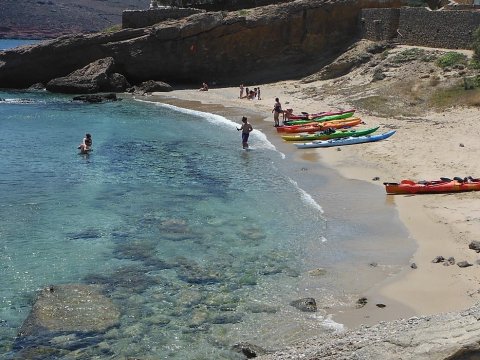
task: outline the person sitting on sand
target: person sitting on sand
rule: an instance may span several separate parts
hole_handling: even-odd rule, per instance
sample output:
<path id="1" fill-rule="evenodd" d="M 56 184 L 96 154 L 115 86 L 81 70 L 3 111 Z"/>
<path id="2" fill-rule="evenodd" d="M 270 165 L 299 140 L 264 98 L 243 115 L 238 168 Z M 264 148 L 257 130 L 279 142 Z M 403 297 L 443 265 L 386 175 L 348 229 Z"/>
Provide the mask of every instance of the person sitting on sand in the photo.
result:
<path id="1" fill-rule="evenodd" d="M 202 85 L 202 87 L 198 90 L 201 91 L 208 91 L 208 87 L 207 83 L 204 82 Z"/>
<path id="2" fill-rule="evenodd" d="M 92 139 L 91 134 L 87 133 L 86 133 L 85 137 L 82 142 L 78 147 L 79 148 L 81 153 L 87 153 L 91 150 L 93 142 Z"/>
<path id="3" fill-rule="evenodd" d="M 293 114 L 293 109 L 291 108 L 286 109 L 283 113 L 283 120 L 284 124 L 285 122 L 290 120 L 290 118 Z"/>

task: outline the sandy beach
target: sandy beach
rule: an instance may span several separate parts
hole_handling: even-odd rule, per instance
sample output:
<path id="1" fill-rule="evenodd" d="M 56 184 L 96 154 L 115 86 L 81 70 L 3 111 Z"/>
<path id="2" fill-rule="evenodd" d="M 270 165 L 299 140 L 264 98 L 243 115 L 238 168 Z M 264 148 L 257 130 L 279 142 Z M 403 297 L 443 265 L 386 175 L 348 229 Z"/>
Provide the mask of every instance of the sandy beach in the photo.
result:
<path id="1" fill-rule="evenodd" d="M 467 248 L 470 242 L 477 239 L 480 232 L 480 210 L 476 204 L 480 194 L 473 193 L 402 196 L 385 195 L 386 200 L 395 204 L 401 220 L 406 226 L 417 247 L 410 261 L 396 274 L 387 276 L 364 294 L 370 301 L 361 309 L 344 309 L 336 313 L 334 319 L 350 327 L 417 315 L 426 315 L 464 309 L 478 301 L 480 273 L 476 262 L 479 257 L 476 252 Z M 368 115 L 358 108 L 356 114 L 369 126 L 380 126 L 380 132 L 395 129 L 398 133 L 387 141 L 347 147 L 305 150 L 298 150 L 290 142 L 282 146 L 282 151 L 290 151 L 304 161 L 319 162 L 338 171 L 343 177 L 370 182 L 378 186 L 378 191 L 385 193 L 383 182 L 392 182 L 407 179 L 418 180 L 470 175 L 476 178 L 479 161 L 474 154 L 480 150 L 479 138 L 478 111 L 474 109 L 454 109 L 441 113 L 431 113 L 421 119 L 407 119 L 402 121 Z M 283 142 L 273 127 L 272 109 L 275 97 L 279 97 L 284 109 L 292 107 L 296 113 L 301 111 L 312 112 L 350 108 L 349 104 L 343 104 L 338 97 L 306 98 L 298 95 L 303 93 L 298 89 L 307 86 L 297 81 L 284 81 L 272 84 L 261 84 L 262 100 L 240 99 L 238 87 L 219 88 L 212 87 L 206 92 L 195 90 L 176 90 L 170 93 L 153 94 L 165 100 L 200 101 L 204 106 L 204 111 L 214 111 L 216 104 L 263 114 L 265 118 L 253 120 L 254 127 L 261 130 L 276 144 Z M 452 257 L 457 261 L 467 261 L 474 265 L 466 268 L 455 265 L 446 266 L 442 263 L 432 263 L 433 258 L 441 255 L 446 259 Z M 387 305 L 381 312 L 376 306 L 379 302 Z M 410 267 L 415 262 L 416 269 Z"/>

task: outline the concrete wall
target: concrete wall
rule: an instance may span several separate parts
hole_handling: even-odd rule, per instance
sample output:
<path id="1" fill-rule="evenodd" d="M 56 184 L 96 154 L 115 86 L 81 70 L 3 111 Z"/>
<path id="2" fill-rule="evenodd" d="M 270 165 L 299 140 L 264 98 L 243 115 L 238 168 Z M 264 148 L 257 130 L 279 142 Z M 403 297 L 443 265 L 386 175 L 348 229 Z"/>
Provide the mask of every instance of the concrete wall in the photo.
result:
<path id="1" fill-rule="evenodd" d="M 473 39 L 472 34 L 480 25 L 480 13 L 473 11 L 452 10 L 438 11 L 430 11 L 424 8 L 402 8 L 398 9 L 385 8 L 381 9 L 364 9 L 361 11 L 362 37 L 372 40 L 394 40 L 401 44 L 454 49 L 470 49 Z"/>
<path id="2" fill-rule="evenodd" d="M 125 10 L 122 14 L 122 29 L 131 28 L 141 28 L 151 26 L 168 19 L 177 19 L 189 16 L 196 13 L 205 12 L 205 10 L 190 8 L 178 8 L 171 7 L 167 8 L 162 8 L 143 10 Z"/>

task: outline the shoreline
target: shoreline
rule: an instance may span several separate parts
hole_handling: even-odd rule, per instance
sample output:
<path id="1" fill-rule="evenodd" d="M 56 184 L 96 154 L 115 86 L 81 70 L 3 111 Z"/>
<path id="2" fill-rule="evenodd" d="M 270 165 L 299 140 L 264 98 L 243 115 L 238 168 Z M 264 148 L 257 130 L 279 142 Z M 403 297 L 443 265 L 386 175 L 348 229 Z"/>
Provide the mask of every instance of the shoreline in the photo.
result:
<path id="1" fill-rule="evenodd" d="M 385 200 L 394 204 L 402 223 L 406 226 L 410 239 L 417 245 L 409 264 L 405 264 L 399 272 L 393 275 L 388 274 L 364 293 L 369 302 L 362 308 L 333 309 L 333 320 L 344 324 L 349 328 L 418 315 L 427 315 L 464 309 L 474 304 L 480 297 L 477 291 L 480 277 L 476 270 L 476 253 L 468 248 L 469 239 L 480 233 L 480 225 L 469 219 L 462 221 L 461 217 L 470 211 L 479 212 L 474 209 L 474 201 L 480 197 L 476 194 L 469 193 L 456 196 L 442 194 L 431 196 L 401 196 L 385 195 Z M 388 141 L 349 147 L 310 150 L 299 154 L 302 159 L 318 161 L 323 165 L 334 170 L 344 178 L 365 181 L 375 185 L 384 195 L 382 181 L 394 181 L 419 175 L 417 168 L 401 150 L 409 146 L 409 154 L 415 151 L 414 143 L 422 140 L 422 136 L 438 118 L 445 118 L 445 114 L 430 114 L 427 122 L 416 124 L 422 130 L 408 138 L 400 136 L 405 129 L 400 128 L 394 119 L 384 119 L 363 114 L 357 110 L 357 114 L 370 126 L 381 126 L 380 131 L 391 128 L 397 128 L 397 134 Z M 348 104 L 329 105 L 330 99 L 315 100 L 297 97 L 285 90 L 301 86 L 295 81 L 285 81 L 277 83 L 261 85 L 264 100 L 253 100 L 239 99 L 239 88 L 211 88 L 207 93 L 194 90 L 176 90 L 170 93 L 154 93 L 154 98 L 201 102 L 204 111 L 217 104 L 227 108 L 245 109 L 250 112 L 263 113 L 265 117 L 255 120 L 254 126 L 260 125 L 267 138 L 277 146 L 281 140 L 273 127 L 273 117 L 270 113 L 274 97 L 279 97 L 284 109 L 292 106 L 295 112 L 305 111 L 314 112 L 325 109 L 348 108 Z M 460 176 L 460 172 L 436 174 L 434 170 L 438 165 L 438 159 L 428 159 L 435 152 L 421 154 L 417 152 L 411 161 L 429 161 L 430 166 L 423 176 L 427 178 L 438 178 L 442 176 Z M 448 258 L 453 256 L 457 262 L 465 260 L 474 265 L 467 268 L 461 268 L 455 265 L 447 266 L 431 262 L 438 255 Z M 464 117 L 467 112 L 471 121 L 475 121 L 475 112 L 452 110 L 450 116 Z M 452 211 L 459 201 L 470 199 L 462 211 Z M 387 307 L 379 311 L 376 303 L 387 303 Z M 416 270 L 410 267 L 411 262 L 417 264 Z M 298 151 L 290 144 L 284 144 L 292 147 L 291 153 Z M 447 130 L 447 138 L 452 136 Z M 452 154 L 454 159 L 459 155 Z M 423 145 L 429 144 L 423 140 Z"/>

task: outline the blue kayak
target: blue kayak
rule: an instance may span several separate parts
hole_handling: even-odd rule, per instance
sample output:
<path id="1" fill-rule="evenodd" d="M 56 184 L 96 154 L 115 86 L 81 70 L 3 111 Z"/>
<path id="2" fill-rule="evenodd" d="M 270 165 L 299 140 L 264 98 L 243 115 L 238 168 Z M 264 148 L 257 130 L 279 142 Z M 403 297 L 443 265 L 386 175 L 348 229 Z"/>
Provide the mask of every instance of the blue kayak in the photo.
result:
<path id="1" fill-rule="evenodd" d="M 392 130 L 385 133 L 376 135 L 370 135 L 355 137 L 338 138 L 322 141 L 317 141 L 302 143 L 295 144 L 296 147 L 301 149 L 308 148 L 316 148 L 329 147 L 340 146 L 372 142 L 383 140 L 388 138 L 393 135 L 396 131 Z"/>

